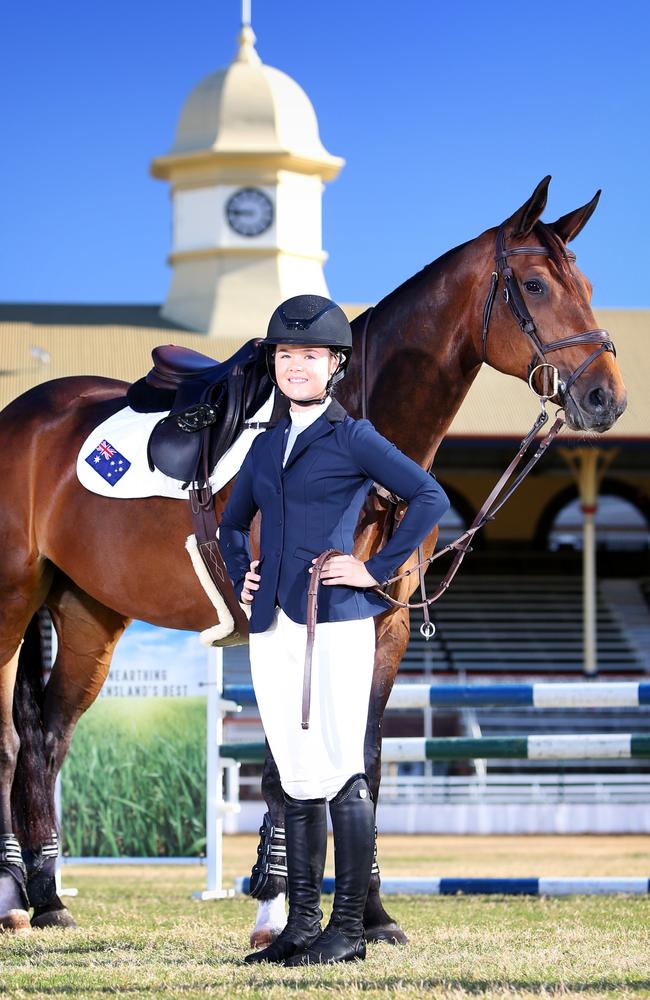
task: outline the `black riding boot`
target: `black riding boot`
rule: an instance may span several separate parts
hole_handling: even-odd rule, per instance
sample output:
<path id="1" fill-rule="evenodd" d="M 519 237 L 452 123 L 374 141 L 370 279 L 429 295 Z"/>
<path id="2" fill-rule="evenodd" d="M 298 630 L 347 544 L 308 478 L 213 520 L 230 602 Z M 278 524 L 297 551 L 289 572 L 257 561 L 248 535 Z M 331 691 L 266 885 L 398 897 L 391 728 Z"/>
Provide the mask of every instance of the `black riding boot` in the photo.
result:
<path id="1" fill-rule="evenodd" d="M 292 966 L 350 961 L 366 958 L 366 944 L 363 929 L 363 915 L 367 897 L 374 851 L 374 838 L 375 824 L 374 811 L 366 775 L 354 775 L 330 803 L 335 852 L 335 895 L 332 913 L 327 929 L 304 951 L 287 960 L 286 965 Z"/>
<path id="2" fill-rule="evenodd" d="M 325 799 L 297 800 L 285 794 L 285 825 L 288 878 L 289 914 L 287 924 L 275 941 L 266 948 L 248 955 L 245 959 L 245 963 L 267 962 L 282 963 L 292 956 L 305 950 L 320 934 L 322 914 L 320 907 L 320 897 L 327 845 L 327 816 Z"/>

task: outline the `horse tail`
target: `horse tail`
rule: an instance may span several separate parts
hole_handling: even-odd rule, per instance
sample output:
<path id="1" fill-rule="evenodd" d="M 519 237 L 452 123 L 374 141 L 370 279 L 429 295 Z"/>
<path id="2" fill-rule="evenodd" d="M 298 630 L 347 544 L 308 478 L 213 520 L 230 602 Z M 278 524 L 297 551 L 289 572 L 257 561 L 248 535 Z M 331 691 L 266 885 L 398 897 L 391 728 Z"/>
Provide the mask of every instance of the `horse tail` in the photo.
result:
<path id="1" fill-rule="evenodd" d="M 20 746 L 14 778 L 11 797 L 14 832 L 23 848 L 37 849 L 52 839 L 52 833 L 57 827 L 52 781 L 46 761 L 45 738 L 43 719 L 44 686 L 43 675 L 43 649 L 38 617 L 36 614 L 29 623 L 20 652 L 13 704 L 13 718 L 20 742 Z"/>

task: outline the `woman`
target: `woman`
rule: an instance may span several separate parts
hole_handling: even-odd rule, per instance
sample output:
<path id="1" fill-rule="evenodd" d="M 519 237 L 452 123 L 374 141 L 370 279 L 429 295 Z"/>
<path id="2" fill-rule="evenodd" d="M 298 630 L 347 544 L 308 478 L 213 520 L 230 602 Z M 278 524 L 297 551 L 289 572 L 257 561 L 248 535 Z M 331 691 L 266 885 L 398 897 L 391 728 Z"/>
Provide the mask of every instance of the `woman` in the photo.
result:
<path id="1" fill-rule="evenodd" d="M 246 957 L 247 962 L 267 961 L 295 965 L 366 958 L 362 919 L 368 889 L 374 848 L 374 810 L 364 766 L 363 748 L 375 652 L 374 616 L 387 610 L 388 603 L 372 588 L 389 578 L 426 537 L 448 507 L 447 497 L 432 477 L 379 434 L 367 420 L 353 420 L 332 397 L 332 388 L 345 374 L 352 347 L 352 332 L 344 313 L 334 302 L 319 296 L 303 295 L 287 300 L 273 313 L 265 342 L 269 371 L 276 386 L 290 401 L 289 415 L 253 441 L 221 520 L 220 537 L 225 562 L 242 602 L 251 605 L 250 656 L 253 683 L 264 729 L 280 774 L 286 804 L 285 815 L 289 904 L 288 924 L 271 946 Z M 312 562 L 327 548 L 351 554 L 355 527 L 363 502 L 375 480 L 409 502 L 408 510 L 395 534 L 382 550 L 364 563 L 349 554 L 332 557 L 322 570 L 313 658 L 310 728 L 301 729 L 301 699 L 306 640 L 307 593 Z M 326 854 L 326 801 L 329 805 L 334 837 L 336 890 L 330 923 L 321 933 L 320 889 Z M 248 541 L 250 523 L 259 508 L 262 514 L 260 560 L 251 562 Z"/>

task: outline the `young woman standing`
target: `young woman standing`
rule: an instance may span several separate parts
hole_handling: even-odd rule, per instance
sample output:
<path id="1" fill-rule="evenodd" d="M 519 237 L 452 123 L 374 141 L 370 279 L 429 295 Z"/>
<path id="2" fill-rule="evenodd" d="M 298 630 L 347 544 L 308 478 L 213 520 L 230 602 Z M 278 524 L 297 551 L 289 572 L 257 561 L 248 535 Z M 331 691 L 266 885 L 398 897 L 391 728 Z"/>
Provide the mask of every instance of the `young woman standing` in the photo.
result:
<path id="1" fill-rule="evenodd" d="M 306 294 L 287 300 L 273 313 L 265 342 L 269 371 L 276 386 L 290 401 L 289 415 L 253 441 L 221 520 L 220 537 L 225 562 L 242 602 L 251 605 L 250 656 L 253 683 L 265 733 L 279 771 L 286 804 L 285 813 L 289 906 L 288 923 L 272 946 L 247 956 L 246 962 L 267 961 L 295 965 L 366 958 L 362 922 L 374 851 L 374 810 L 364 766 L 363 750 L 375 651 L 374 616 L 387 610 L 389 604 L 372 588 L 389 578 L 427 536 L 450 504 L 436 480 L 375 431 L 369 420 L 353 420 L 331 395 L 334 385 L 344 376 L 352 349 L 352 333 L 344 312 L 330 299 Z M 385 548 L 364 563 L 349 554 L 331 557 L 322 570 L 313 658 L 310 728 L 301 728 L 301 702 L 306 643 L 307 595 L 311 565 L 326 548 L 352 553 L 354 531 L 363 502 L 375 480 L 408 502 L 408 511 Z M 320 889 L 326 854 L 326 802 L 329 806 L 334 837 L 336 888 L 331 920 L 321 933 Z M 258 509 L 262 512 L 260 560 L 251 562 L 248 541 L 250 525 Z"/>

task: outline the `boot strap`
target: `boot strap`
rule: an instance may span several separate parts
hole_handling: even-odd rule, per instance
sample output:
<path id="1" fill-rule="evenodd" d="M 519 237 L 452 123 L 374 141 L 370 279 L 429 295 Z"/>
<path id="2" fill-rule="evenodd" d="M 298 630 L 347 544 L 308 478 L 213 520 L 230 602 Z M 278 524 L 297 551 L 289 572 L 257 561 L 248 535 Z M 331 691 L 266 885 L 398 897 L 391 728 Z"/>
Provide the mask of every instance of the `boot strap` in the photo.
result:
<path id="1" fill-rule="evenodd" d="M 285 828 L 273 826 L 269 812 L 264 814 L 262 825 L 259 830 L 260 840 L 257 850 L 257 860 L 252 870 L 249 887 L 249 894 L 254 898 L 258 898 L 272 875 L 286 878 L 288 874 L 286 858 L 286 851 Z"/>
<path id="2" fill-rule="evenodd" d="M 26 876 L 26 867 L 24 863 L 21 850 L 20 845 L 16 837 L 12 833 L 0 835 L 0 864 L 8 865 L 13 865 L 19 868 L 24 876 Z"/>

